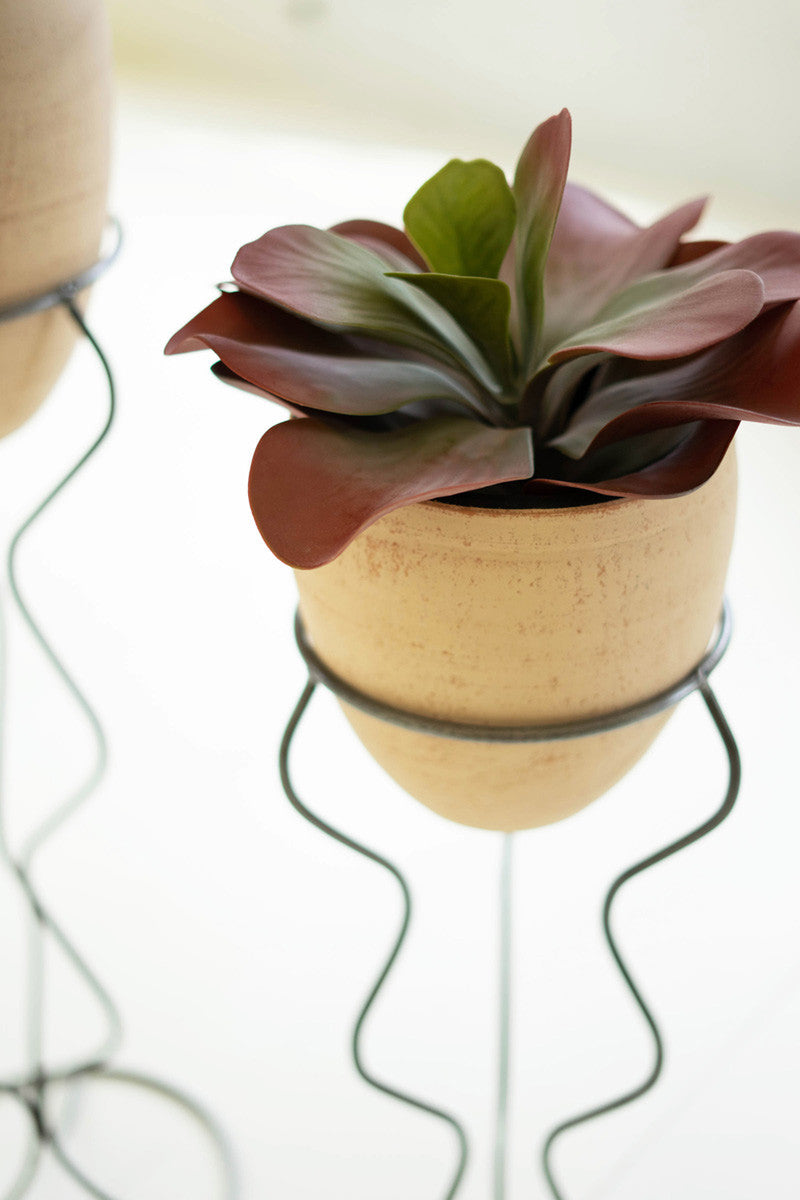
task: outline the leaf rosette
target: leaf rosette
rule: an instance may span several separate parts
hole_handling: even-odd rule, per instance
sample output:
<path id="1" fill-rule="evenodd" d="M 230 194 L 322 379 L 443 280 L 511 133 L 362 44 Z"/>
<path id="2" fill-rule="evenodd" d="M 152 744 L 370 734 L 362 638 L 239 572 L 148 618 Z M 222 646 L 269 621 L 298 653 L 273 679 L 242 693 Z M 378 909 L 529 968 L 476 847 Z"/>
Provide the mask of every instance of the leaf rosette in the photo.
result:
<path id="1" fill-rule="evenodd" d="M 269 429 L 256 447 L 250 478 L 250 502 L 258 528 L 276 555 L 297 568 L 316 568 L 338 555 L 361 530 L 389 511 L 422 500 L 475 493 L 474 502 L 525 506 L 536 493 L 577 490 L 607 497 L 680 495 L 702 485 L 715 472 L 741 420 L 800 425 L 800 234 L 779 231 L 759 234 L 737 243 L 686 239 L 703 215 L 703 199 L 686 204 L 643 228 L 593 193 L 567 180 L 572 125 L 566 109 L 536 128 L 520 156 L 512 182 L 491 162 L 453 160 L 423 185 L 405 206 L 403 230 L 372 220 L 352 220 L 325 230 L 299 224 L 275 228 L 239 250 L 231 269 L 237 290 L 224 292 L 171 338 L 167 354 L 209 348 L 217 355 L 214 372 L 226 382 L 278 402 L 290 411 L 290 419 Z"/>

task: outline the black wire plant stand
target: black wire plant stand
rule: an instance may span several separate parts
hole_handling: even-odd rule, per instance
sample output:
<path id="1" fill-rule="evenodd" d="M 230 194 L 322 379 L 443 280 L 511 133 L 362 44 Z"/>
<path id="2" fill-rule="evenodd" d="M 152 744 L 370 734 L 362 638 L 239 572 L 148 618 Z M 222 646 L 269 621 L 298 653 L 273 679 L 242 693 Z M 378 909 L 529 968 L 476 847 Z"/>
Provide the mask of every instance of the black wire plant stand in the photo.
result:
<path id="1" fill-rule="evenodd" d="M 469 1143 L 465 1128 L 453 1114 L 400 1090 L 373 1075 L 364 1065 L 361 1047 L 364 1025 L 400 953 L 411 923 L 411 892 L 398 865 L 333 827 L 305 805 L 294 787 L 290 771 L 290 753 L 294 738 L 318 685 L 325 687 L 342 701 L 374 717 L 413 731 L 471 741 L 511 743 L 561 741 L 606 732 L 652 717 L 673 707 L 690 695 L 698 692 L 723 744 L 728 763 L 728 780 L 722 804 L 705 822 L 619 874 L 606 893 L 602 909 L 602 927 L 609 951 L 648 1029 L 653 1049 L 652 1068 L 638 1086 L 600 1105 L 564 1119 L 545 1137 L 541 1153 L 543 1175 L 553 1200 L 571 1200 L 557 1176 L 553 1160 L 555 1148 L 567 1132 L 630 1104 L 652 1090 L 663 1070 L 665 1037 L 620 951 L 613 931 L 612 918 L 616 896 L 629 881 L 707 836 L 725 820 L 734 807 L 740 787 L 741 767 L 737 744 L 708 680 L 729 646 L 732 633 L 731 608 L 725 601 L 714 639 L 701 662 L 673 687 L 643 702 L 603 716 L 561 724 L 504 727 L 462 723 L 425 717 L 383 703 L 357 690 L 331 671 L 313 650 L 299 613 L 294 624 L 297 644 L 308 670 L 308 680 L 285 729 L 279 755 L 280 778 L 287 798 L 301 816 L 326 835 L 386 870 L 398 882 L 404 906 L 400 927 L 383 966 L 359 1012 L 352 1032 L 351 1051 L 356 1071 L 365 1082 L 378 1091 L 443 1122 L 453 1131 L 457 1146 L 456 1162 L 443 1200 L 456 1200 L 467 1170 Z M 502 834 L 499 905 L 499 1043 L 493 1164 L 493 1200 L 507 1200 L 507 1137 L 511 1043 L 512 875 L 514 834 Z"/>
<path id="2" fill-rule="evenodd" d="M 28 910 L 27 1070 L 16 1078 L 0 1079 L 0 1095 L 17 1102 L 28 1118 L 30 1134 L 15 1178 L 0 1200 L 24 1200 L 47 1152 L 74 1184 L 98 1200 L 128 1200 L 105 1191 L 71 1158 L 62 1141 L 60 1119 L 52 1112 L 51 1093 L 92 1080 L 138 1088 L 174 1103 L 199 1125 L 219 1159 L 222 1196 L 234 1200 L 240 1191 L 229 1142 L 212 1114 L 182 1090 L 156 1077 L 114 1066 L 122 1039 L 122 1017 L 111 995 L 41 896 L 33 875 L 40 850 L 94 794 L 105 773 L 108 755 L 105 731 L 96 712 L 46 636 L 22 593 L 17 566 L 18 553 L 27 533 L 98 450 L 112 427 L 116 404 L 114 379 L 107 357 L 85 321 L 76 297 L 104 274 L 117 257 L 122 237 L 117 222 L 111 222 L 114 245 L 89 269 L 42 296 L 0 310 L 1 323 L 61 305 L 97 355 L 108 389 L 108 411 L 103 427 L 86 451 L 12 535 L 6 558 L 7 583 L 15 607 L 39 649 L 85 719 L 95 743 L 95 762 L 81 786 L 54 808 L 17 850 L 10 845 L 6 830 L 3 773 L 4 736 L 7 723 L 6 630 L 0 605 L 0 858 L 16 880 Z M 652 1089 L 661 1074 L 664 1060 L 664 1036 L 618 948 L 611 923 L 615 898 L 627 882 L 710 834 L 733 810 L 740 784 L 740 762 L 736 743 L 708 679 L 729 646 L 732 628 L 730 609 L 726 601 L 712 646 L 697 667 L 675 686 L 648 701 L 602 717 L 559 725 L 495 727 L 438 720 L 390 707 L 358 691 L 330 671 L 313 650 L 298 614 L 295 630 L 298 646 L 308 669 L 308 679 L 282 737 L 279 766 L 282 786 L 294 809 L 321 832 L 384 869 L 396 880 L 404 902 L 400 927 L 379 974 L 360 1009 L 352 1033 L 352 1056 L 357 1073 L 373 1089 L 445 1123 L 454 1135 L 458 1152 L 444 1200 L 455 1200 L 465 1179 L 470 1142 L 459 1118 L 374 1076 L 364 1064 L 361 1048 L 364 1026 L 399 954 L 410 928 L 412 900 L 407 882 L 398 865 L 333 827 L 307 807 L 297 794 L 290 774 L 290 753 L 294 738 L 318 685 L 323 686 L 345 702 L 386 721 L 435 736 L 494 742 L 541 742 L 582 737 L 622 727 L 670 709 L 695 692 L 700 694 L 728 757 L 728 781 L 721 807 L 701 825 L 621 873 L 607 890 L 601 920 L 610 953 L 651 1035 L 654 1064 L 640 1085 L 606 1103 L 563 1120 L 547 1135 L 542 1148 L 543 1175 L 554 1200 L 570 1200 L 554 1172 L 553 1151 L 567 1131 L 628 1105 Z M 76 1061 L 55 1068 L 46 1064 L 43 1050 L 46 988 L 45 943 L 50 938 L 97 1000 L 106 1027 L 96 1046 Z M 514 834 L 502 836 L 499 902 L 499 1047 L 493 1167 L 493 1200 L 505 1200 L 507 1191 L 507 1133 L 511 1047 L 512 877 Z"/>
<path id="3" fill-rule="evenodd" d="M 158 1078 L 114 1065 L 122 1040 L 122 1018 L 114 999 L 50 908 L 45 905 L 33 875 L 41 849 L 94 794 L 106 771 L 108 756 L 107 739 L 99 716 L 53 647 L 23 595 L 17 565 L 18 553 L 27 533 L 89 461 L 107 437 L 115 415 L 116 389 L 109 361 L 83 317 L 77 296 L 102 276 L 117 258 L 121 243 L 120 225 L 112 219 L 107 225 L 112 244 L 91 267 L 43 295 L 0 310 L 0 323 L 61 306 L 92 348 L 102 368 L 107 387 L 108 409 L 103 426 L 91 445 L 27 517 L 11 537 L 6 558 L 7 583 L 15 607 L 38 648 L 84 718 L 94 741 L 94 762 L 83 783 L 49 813 L 17 849 L 11 846 L 7 835 L 3 779 L 5 733 L 7 726 L 7 631 L 0 606 L 0 858 L 16 880 L 29 915 L 27 941 L 28 972 L 26 1018 L 27 1069 L 16 1078 L 0 1079 L 0 1095 L 17 1102 L 28 1118 L 28 1135 L 15 1176 L 0 1200 L 22 1200 L 33 1185 L 47 1153 L 74 1184 L 98 1200 L 121 1200 L 100 1186 L 69 1154 L 62 1139 L 61 1117 L 54 1114 L 53 1095 L 73 1088 L 78 1102 L 80 1085 L 93 1081 L 144 1090 L 175 1105 L 198 1125 L 215 1151 L 220 1167 L 221 1195 L 230 1200 L 238 1194 L 238 1184 L 228 1140 L 210 1112 L 182 1090 Z M 95 1047 L 67 1065 L 48 1066 L 43 1052 L 47 993 L 46 940 L 56 945 L 74 972 L 97 1000 L 105 1028 Z M 68 1108 L 61 1099 L 59 1114 Z"/>

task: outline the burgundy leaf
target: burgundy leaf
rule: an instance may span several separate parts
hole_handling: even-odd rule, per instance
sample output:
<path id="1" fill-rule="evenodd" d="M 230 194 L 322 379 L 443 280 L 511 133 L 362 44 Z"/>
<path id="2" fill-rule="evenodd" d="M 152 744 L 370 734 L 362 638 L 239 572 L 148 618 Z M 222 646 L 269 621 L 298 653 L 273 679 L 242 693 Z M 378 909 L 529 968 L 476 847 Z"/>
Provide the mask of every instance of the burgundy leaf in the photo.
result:
<path id="1" fill-rule="evenodd" d="M 243 290 L 324 326 L 414 348 L 440 360 L 460 363 L 490 389 L 498 387 L 497 382 L 488 376 L 485 362 L 476 347 L 444 309 L 417 289 L 402 280 L 387 278 L 385 261 L 368 249 L 342 236 L 306 225 L 291 225 L 274 229 L 239 250 L 232 267 L 233 277 Z"/>
<path id="2" fill-rule="evenodd" d="M 471 381 L 442 366 L 372 355 L 345 337 L 312 325 L 273 305 L 244 294 L 226 293 L 219 297 L 168 342 L 167 354 L 206 347 L 212 349 L 230 370 L 250 384 L 294 407 L 360 415 L 390 412 L 414 400 L 429 398 L 449 399 L 471 406 L 479 403 L 479 393 Z"/>
<path id="3" fill-rule="evenodd" d="M 683 265 L 670 270 L 669 274 L 689 284 L 709 277 L 720 272 L 738 269 L 748 270 L 757 273 L 764 283 L 766 304 L 774 304 L 800 299 L 800 234 L 782 231 L 774 231 L 754 235 L 734 244 L 725 244 Z"/>
<path id="4" fill-rule="evenodd" d="M 171 337 L 165 348 L 165 354 L 171 355 L 209 348 L 209 337 L 257 345 L 263 340 L 268 345 L 288 345 L 309 353 L 317 352 L 327 354 L 345 351 L 350 344 L 344 336 L 308 322 L 278 306 L 243 293 L 225 291 Z"/>
<path id="5" fill-rule="evenodd" d="M 670 268 L 683 265 L 705 256 L 714 251 L 724 247 L 730 243 L 721 240 L 706 239 L 685 242 L 681 242 L 667 265 Z"/>
<path id="6" fill-rule="evenodd" d="M 628 474 L 609 479 L 599 478 L 593 480 L 589 457 L 580 463 L 580 476 L 569 477 L 572 473 L 567 469 L 563 477 L 541 479 L 554 488 L 576 488 L 612 497 L 640 496 L 647 497 L 674 497 L 690 492 L 705 483 L 714 473 L 724 457 L 738 427 L 738 422 L 734 420 L 699 421 L 690 434 L 671 451 L 650 465 Z"/>
<path id="7" fill-rule="evenodd" d="M 558 363 L 579 355 L 601 351 L 638 359 L 666 359 L 688 356 L 738 332 L 762 311 L 765 289 L 758 274 L 747 270 L 729 270 L 687 283 L 681 271 L 664 271 L 637 281 L 617 296 L 599 313 L 597 324 L 574 335 L 551 351 L 549 362 Z"/>
<path id="8" fill-rule="evenodd" d="M 297 416 L 319 415 L 324 418 L 324 414 L 320 414 L 315 410 L 306 409 L 301 405 L 295 404 L 260 387 L 251 383 L 238 375 L 219 360 L 211 365 L 211 372 L 223 382 L 239 390 L 276 403 Z"/>
<path id="9" fill-rule="evenodd" d="M 734 337 L 689 360 L 673 366 L 642 371 L 602 388 L 585 402 L 563 434 L 552 441 L 553 446 L 577 459 L 588 449 L 653 429 L 704 419 L 728 421 L 752 420 L 757 422 L 790 425 L 800 424 L 800 303 L 771 308 Z"/>
<path id="10" fill-rule="evenodd" d="M 529 476 L 533 468 L 530 429 L 500 430 L 463 418 L 442 417 L 414 423 L 396 431 L 381 433 L 336 429 L 313 418 L 296 419 L 270 428 L 258 444 L 251 468 L 249 490 L 252 512 L 263 538 L 278 557 L 296 568 L 314 568 L 334 559 L 360 531 L 388 512 L 414 502 L 449 495 Z"/>
<path id="11" fill-rule="evenodd" d="M 545 323 L 544 346 L 547 350 L 573 332 L 591 322 L 612 296 L 637 278 L 665 267 L 673 257 L 682 235 L 698 224 L 706 199 L 695 200 L 668 214 L 649 228 L 641 228 L 593 193 L 575 184 L 567 184 L 547 261 L 545 276 Z"/>
<path id="12" fill-rule="evenodd" d="M 427 271 L 427 264 L 405 231 L 381 222 L 364 219 L 355 219 L 339 223 L 331 227 L 330 231 L 362 245 L 384 259 L 392 270 L 401 271 Z"/>
<path id="13" fill-rule="evenodd" d="M 564 108 L 560 113 L 539 125 L 524 148 L 517 165 L 513 189 L 517 204 L 517 219 L 515 235 L 517 301 L 523 361 L 527 369 L 533 364 L 545 315 L 544 285 L 545 265 L 553 236 L 565 186 L 571 150 L 571 116 Z"/>
<path id="14" fill-rule="evenodd" d="M 222 382 L 238 390 L 278 404 L 298 417 L 312 417 L 340 428 L 374 429 L 378 431 L 400 427 L 416 420 L 445 415 L 463 416 L 463 407 L 452 401 L 439 399 L 415 400 L 399 411 L 391 414 L 358 415 L 311 409 L 288 402 L 248 382 L 233 372 L 221 362 L 217 361 L 211 365 L 211 372 Z"/>

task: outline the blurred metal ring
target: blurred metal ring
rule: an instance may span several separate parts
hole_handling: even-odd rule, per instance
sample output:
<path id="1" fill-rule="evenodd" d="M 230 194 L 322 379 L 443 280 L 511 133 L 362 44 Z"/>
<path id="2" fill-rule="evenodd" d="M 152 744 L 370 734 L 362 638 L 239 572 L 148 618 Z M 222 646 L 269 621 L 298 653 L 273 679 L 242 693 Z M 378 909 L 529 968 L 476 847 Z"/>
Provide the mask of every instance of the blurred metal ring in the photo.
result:
<path id="1" fill-rule="evenodd" d="M 117 258 L 122 244 L 122 230 L 119 221 L 113 217 L 109 217 L 106 222 L 104 240 L 111 242 L 109 249 L 105 251 L 97 261 L 85 270 L 65 281 L 46 293 L 6 307 L 0 307 L 0 323 L 9 321 L 54 307 L 71 299 L 104 275 Z"/>

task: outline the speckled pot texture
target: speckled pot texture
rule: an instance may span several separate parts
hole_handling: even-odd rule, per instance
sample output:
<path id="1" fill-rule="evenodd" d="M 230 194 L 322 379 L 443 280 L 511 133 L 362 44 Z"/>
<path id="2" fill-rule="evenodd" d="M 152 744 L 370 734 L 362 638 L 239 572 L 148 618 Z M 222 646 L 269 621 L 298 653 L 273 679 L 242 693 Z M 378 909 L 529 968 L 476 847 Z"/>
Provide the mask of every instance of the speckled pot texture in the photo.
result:
<path id="1" fill-rule="evenodd" d="M 731 451 L 714 476 L 696 492 L 674 499 L 624 499 L 571 508 L 498 510 L 425 502 L 388 514 L 362 533 L 337 560 L 321 568 L 296 572 L 303 620 L 316 650 L 329 667 L 359 689 L 395 707 L 457 721 L 503 725 L 560 722 L 608 713 L 648 698 L 678 681 L 701 660 L 719 615 L 735 520 L 736 465 Z M 574 740 L 536 744 L 476 743 L 412 732 L 343 705 L 346 715 L 367 750 L 405 790 L 442 816 L 474 827 L 511 831 L 542 825 L 567 817 L 603 794 L 637 762 L 668 719 L 668 713 L 622 729 Z"/>
<path id="2" fill-rule="evenodd" d="M 0 307 L 12 306 L 46 292 L 92 265 L 96 260 L 106 213 L 111 111 L 111 47 L 107 20 L 101 0 L 0 0 Z M 76 338 L 76 326 L 61 306 L 0 324 L 0 438 L 23 423 L 45 398 L 65 365 Z"/>

